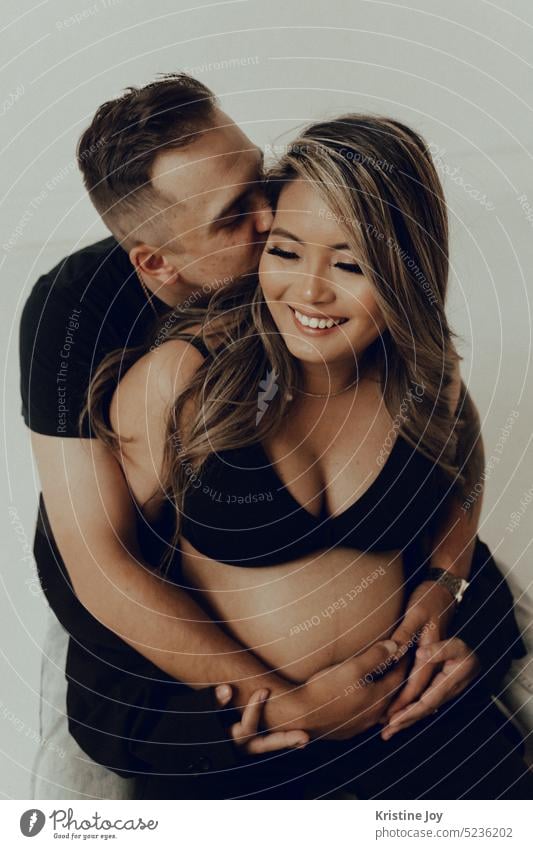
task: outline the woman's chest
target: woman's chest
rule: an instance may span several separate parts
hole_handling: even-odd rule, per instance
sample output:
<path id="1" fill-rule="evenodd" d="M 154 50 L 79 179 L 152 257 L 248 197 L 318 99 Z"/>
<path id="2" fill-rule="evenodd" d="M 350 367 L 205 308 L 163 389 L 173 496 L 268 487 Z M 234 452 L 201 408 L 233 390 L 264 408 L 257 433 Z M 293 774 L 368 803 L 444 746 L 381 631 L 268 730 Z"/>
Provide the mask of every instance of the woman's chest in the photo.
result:
<path id="1" fill-rule="evenodd" d="M 280 481 L 296 500 L 315 516 L 336 516 L 359 499 L 376 480 L 387 460 L 398 434 L 392 426 L 392 419 L 383 404 L 375 409 L 359 408 L 357 414 L 349 408 L 341 408 L 334 412 L 323 412 L 308 406 L 298 417 L 288 417 L 277 431 L 262 447 Z"/>

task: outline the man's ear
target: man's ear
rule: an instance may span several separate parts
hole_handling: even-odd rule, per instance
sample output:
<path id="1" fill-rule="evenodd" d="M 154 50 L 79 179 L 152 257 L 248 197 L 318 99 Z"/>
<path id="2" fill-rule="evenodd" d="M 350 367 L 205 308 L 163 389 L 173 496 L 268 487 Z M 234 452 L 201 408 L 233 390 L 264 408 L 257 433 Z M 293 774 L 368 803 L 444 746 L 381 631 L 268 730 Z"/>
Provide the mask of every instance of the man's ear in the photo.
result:
<path id="1" fill-rule="evenodd" d="M 136 270 L 160 285 L 173 285 L 179 282 L 180 277 L 179 272 L 173 263 L 161 249 L 155 248 L 145 244 L 141 244 L 136 246 L 130 250 L 129 257 L 132 264 Z"/>

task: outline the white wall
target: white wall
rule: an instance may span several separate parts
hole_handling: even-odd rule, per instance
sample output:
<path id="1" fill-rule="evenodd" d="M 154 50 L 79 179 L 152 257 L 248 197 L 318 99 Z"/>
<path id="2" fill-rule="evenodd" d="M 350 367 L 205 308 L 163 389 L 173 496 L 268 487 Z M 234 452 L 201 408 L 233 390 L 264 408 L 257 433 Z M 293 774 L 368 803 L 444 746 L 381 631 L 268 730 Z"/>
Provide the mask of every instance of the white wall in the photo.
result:
<path id="1" fill-rule="evenodd" d="M 387 113 L 412 124 L 439 148 L 453 225 L 453 273 L 449 312 L 453 328 L 465 337 L 463 374 L 482 416 L 487 460 L 495 451 L 511 410 L 520 413 L 498 456 L 501 460 L 487 480 L 480 534 L 508 569 L 517 596 L 527 586 L 531 576 L 533 507 L 527 507 L 515 532 L 506 531 L 511 513 L 520 511 L 520 499 L 533 486 L 530 270 L 533 259 L 533 210 L 529 219 L 518 198 L 524 194 L 533 209 L 533 122 L 531 98 L 533 87 L 533 10 L 528 0 L 502 0 L 497 4 L 474 0 L 410 0 L 409 4 L 376 0 L 231 0 L 224 2 L 114 0 L 4 0 L 0 36 L 3 69 L 0 106 L 2 158 L 1 297 L 3 319 L 5 472 L 2 549 L 2 632 L 0 725 L 1 795 L 22 798 L 27 796 L 34 732 L 38 732 L 37 701 L 38 675 L 45 606 L 32 589 L 33 566 L 25 557 L 24 543 L 31 544 L 37 491 L 27 438 L 19 414 L 16 328 L 21 306 L 36 277 L 77 246 L 94 241 L 105 233 L 85 196 L 74 163 L 75 142 L 97 106 L 129 84 L 143 84 L 160 72 L 186 68 L 216 90 L 224 107 L 261 146 L 288 139 L 296 125 L 351 109 Z"/>

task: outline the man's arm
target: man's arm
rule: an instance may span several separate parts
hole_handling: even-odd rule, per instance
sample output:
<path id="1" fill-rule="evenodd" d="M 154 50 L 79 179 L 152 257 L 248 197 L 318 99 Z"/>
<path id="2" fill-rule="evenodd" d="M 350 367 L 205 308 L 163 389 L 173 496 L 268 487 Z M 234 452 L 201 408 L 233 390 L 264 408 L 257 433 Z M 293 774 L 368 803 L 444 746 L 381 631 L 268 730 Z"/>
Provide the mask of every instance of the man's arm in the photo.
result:
<path id="1" fill-rule="evenodd" d="M 455 481 L 426 533 L 427 541 L 427 559 L 418 566 L 416 587 L 408 599 L 405 617 L 391 637 L 405 647 L 411 643 L 415 633 L 425 627 L 425 632 L 420 640 L 420 645 L 428 645 L 443 639 L 446 635 L 455 611 L 455 603 L 449 590 L 438 582 L 423 579 L 423 574 L 427 566 L 438 567 L 467 580 L 470 573 L 482 503 L 482 473 L 484 466 L 484 452 L 478 411 L 461 379 L 458 362 L 452 383 L 448 389 L 448 404 L 456 422 L 457 434 L 456 462 L 466 481 L 461 488 Z M 416 671 L 410 677 L 411 687 L 418 678 L 417 693 L 428 674 Z M 470 491 L 474 492 L 477 483 L 475 501 L 469 511 L 464 508 L 464 503 Z M 407 687 L 399 704 L 411 694 Z"/>
<path id="2" fill-rule="evenodd" d="M 241 646 L 212 621 L 185 590 L 155 574 L 142 559 L 136 536 L 136 514 L 127 485 L 119 465 L 108 449 L 95 440 L 63 439 L 32 433 L 32 443 L 41 481 L 44 501 L 56 542 L 69 574 L 75 594 L 86 609 L 100 622 L 146 658 L 172 677 L 196 688 L 229 682 L 237 692 L 236 702 L 244 705 L 255 690 L 265 687 L 278 694 L 290 689 L 280 677 L 271 672 L 250 652 Z"/>
<path id="3" fill-rule="evenodd" d="M 430 565 L 450 570 L 452 574 L 472 580 L 457 611 L 448 591 L 434 582 L 421 582 L 410 597 L 406 617 L 392 637 L 402 644 L 408 641 L 411 635 L 424 622 L 431 621 L 434 627 L 420 640 L 420 646 L 440 645 L 448 634 L 458 636 L 473 653 L 466 664 L 458 662 L 455 676 L 448 675 L 449 687 L 466 685 L 474 679 L 483 681 L 487 689 L 492 689 L 509 667 L 512 657 L 523 648 L 514 617 L 512 596 L 506 583 L 486 547 L 479 539 L 477 532 L 482 507 L 484 452 L 478 412 L 466 389 L 461 401 L 461 426 L 459 434 L 457 462 L 466 480 L 460 492 L 455 488 L 437 526 L 430 545 Z M 434 671 L 428 663 L 417 655 L 408 683 L 399 696 L 389 707 L 387 713 L 389 718 L 413 703 L 425 689 Z"/>
<path id="4" fill-rule="evenodd" d="M 430 566 L 448 570 L 454 575 L 467 579 L 470 573 L 482 507 L 483 489 L 483 472 L 485 464 L 485 457 L 478 410 L 466 390 L 462 401 L 461 424 L 458 437 L 457 464 L 465 479 L 465 483 L 460 492 L 456 486 L 451 493 L 435 527 L 431 542 Z"/>

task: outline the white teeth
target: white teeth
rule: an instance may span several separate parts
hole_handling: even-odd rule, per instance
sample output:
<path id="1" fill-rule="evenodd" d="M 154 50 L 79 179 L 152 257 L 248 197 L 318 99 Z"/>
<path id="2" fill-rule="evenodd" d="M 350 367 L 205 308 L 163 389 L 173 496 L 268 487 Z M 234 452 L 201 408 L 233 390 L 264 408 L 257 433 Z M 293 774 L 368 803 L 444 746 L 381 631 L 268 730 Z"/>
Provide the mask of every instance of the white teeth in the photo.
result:
<path id="1" fill-rule="evenodd" d="M 295 309 L 294 312 L 296 318 L 303 326 L 310 327 L 313 329 L 329 329 L 336 325 L 344 322 L 344 318 L 337 321 L 330 319 L 320 319 L 316 317 L 310 317 L 301 313 Z"/>

